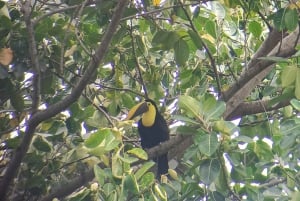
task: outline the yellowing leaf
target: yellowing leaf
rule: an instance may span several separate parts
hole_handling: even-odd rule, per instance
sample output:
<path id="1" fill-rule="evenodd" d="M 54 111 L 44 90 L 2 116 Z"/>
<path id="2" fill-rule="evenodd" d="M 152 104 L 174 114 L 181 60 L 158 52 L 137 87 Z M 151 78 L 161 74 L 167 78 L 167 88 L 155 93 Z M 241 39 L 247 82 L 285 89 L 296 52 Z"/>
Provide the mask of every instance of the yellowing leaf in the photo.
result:
<path id="1" fill-rule="evenodd" d="M 3 65 L 9 65 L 11 62 L 13 58 L 13 53 L 11 49 L 9 48 L 2 48 L 0 51 L 0 63 Z"/>
<path id="2" fill-rule="evenodd" d="M 66 51 L 64 55 L 64 57 L 68 57 L 73 55 L 73 54 L 77 49 L 77 45 L 73 45 L 70 49 L 66 50 Z"/>
<path id="3" fill-rule="evenodd" d="M 153 5 L 155 6 L 159 6 L 160 4 L 160 0 L 153 0 Z"/>

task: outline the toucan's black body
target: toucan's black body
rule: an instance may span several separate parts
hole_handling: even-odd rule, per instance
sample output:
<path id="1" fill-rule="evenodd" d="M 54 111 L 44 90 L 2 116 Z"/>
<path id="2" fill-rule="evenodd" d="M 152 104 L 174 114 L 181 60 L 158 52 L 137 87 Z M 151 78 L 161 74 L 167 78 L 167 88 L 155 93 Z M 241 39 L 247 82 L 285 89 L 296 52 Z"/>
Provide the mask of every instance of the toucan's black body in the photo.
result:
<path id="1" fill-rule="evenodd" d="M 160 114 L 156 105 L 154 101 L 149 99 L 148 99 L 144 101 L 148 104 L 142 104 L 145 106 L 150 103 L 155 107 L 155 118 L 154 122 L 152 126 L 147 126 L 143 125 L 143 121 L 141 120 L 146 117 L 143 115 L 141 119 L 138 122 L 138 130 L 141 140 L 141 145 L 143 149 L 148 149 L 158 145 L 163 142 L 169 140 L 169 130 L 166 122 L 162 115 Z M 167 153 L 152 159 L 157 163 L 157 176 L 159 179 L 161 175 L 164 174 L 168 173 L 168 160 Z M 145 107 L 138 107 L 132 116 L 128 118 L 131 119 L 136 116 L 140 114 L 145 113 L 149 111 L 149 108 Z"/>
<path id="2" fill-rule="evenodd" d="M 142 119 L 139 120 L 138 125 L 138 130 L 141 140 L 141 142 L 142 148 L 146 149 L 151 148 L 161 143 L 162 142 L 169 140 L 169 130 L 166 122 L 162 115 L 159 113 L 157 108 L 154 102 L 152 101 L 152 103 L 155 107 L 157 112 L 156 113 L 155 121 L 153 126 L 149 127 L 145 127 L 142 123 Z M 168 160 L 167 153 L 153 159 L 155 160 L 153 161 L 157 162 L 157 176 L 160 177 L 160 175 L 165 174 L 167 173 L 169 168 L 168 165 Z M 151 101 L 152 100 L 147 100 L 147 101 Z"/>

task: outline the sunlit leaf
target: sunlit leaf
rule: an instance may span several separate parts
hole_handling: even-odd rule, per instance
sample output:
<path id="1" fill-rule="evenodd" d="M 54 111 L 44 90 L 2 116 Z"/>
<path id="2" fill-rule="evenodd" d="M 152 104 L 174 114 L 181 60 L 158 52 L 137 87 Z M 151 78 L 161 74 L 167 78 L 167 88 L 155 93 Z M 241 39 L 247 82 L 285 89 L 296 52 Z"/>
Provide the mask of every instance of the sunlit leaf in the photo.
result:
<path id="1" fill-rule="evenodd" d="M 296 99 L 292 99 L 290 102 L 293 107 L 297 110 L 300 111 L 300 101 Z"/>
<path id="2" fill-rule="evenodd" d="M 142 164 L 142 165 L 137 171 L 135 174 L 136 179 L 138 180 L 148 172 L 146 171 L 148 171 L 156 164 L 152 161 L 148 161 L 148 162 Z"/>
<path id="3" fill-rule="evenodd" d="M 178 103 L 180 108 L 185 110 L 189 114 L 193 117 L 197 117 L 199 115 L 200 111 L 200 103 L 195 99 L 189 96 L 181 96 L 179 97 L 179 101 Z"/>
<path id="4" fill-rule="evenodd" d="M 248 26 L 249 26 L 249 31 L 256 37 L 260 37 L 261 34 L 263 29 L 262 28 L 261 24 L 259 22 L 255 21 L 251 21 Z"/>
<path id="5" fill-rule="evenodd" d="M 296 80 L 297 72 L 297 67 L 295 66 L 289 66 L 285 67 L 282 71 L 281 78 L 281 83 L 282 87 L 286 87 L 291 85 L 294 84 L 295 80 Z"/>
<path id="6" fill-rule="evenodd" d="M 148 155 L 147 154 L 143 149 L 139 148 L 135 148 L 128 150 L 127 153 L 132 154 L 136 156 L 141 159 L 146 160 L 148 159 Z"/>
<path id="7" fill-rule="evenodd" d="M 219 145 L 218 140 L 216 133 L 210 133 L 212 134 L 208 134 L 200 135 L 197 140 L 197 144 L 201 152 L 202 153 L 208 156 L 210 156 L 215 153 Z"/>

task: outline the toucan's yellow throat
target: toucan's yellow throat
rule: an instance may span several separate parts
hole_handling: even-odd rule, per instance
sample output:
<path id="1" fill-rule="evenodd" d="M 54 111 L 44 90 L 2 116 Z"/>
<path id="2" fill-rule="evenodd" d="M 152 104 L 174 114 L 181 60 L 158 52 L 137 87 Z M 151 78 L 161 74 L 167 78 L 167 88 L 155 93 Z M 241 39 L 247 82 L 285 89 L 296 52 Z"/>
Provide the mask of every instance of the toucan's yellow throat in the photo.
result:
<path id="1" fill-rule="evenodd" d="M 130 120 L 134 118 L 139 115 L 142 115 L 142 122 L 143 126 L 148 127 L 154 126 L 153 125 L 155 121 L 156 112 L 156 108 L 150 101 L 146 101 L 141 103 L 140 103 L 135 106 L 132 108 L 131 109 L 128 114 L 126 120 Z"/>

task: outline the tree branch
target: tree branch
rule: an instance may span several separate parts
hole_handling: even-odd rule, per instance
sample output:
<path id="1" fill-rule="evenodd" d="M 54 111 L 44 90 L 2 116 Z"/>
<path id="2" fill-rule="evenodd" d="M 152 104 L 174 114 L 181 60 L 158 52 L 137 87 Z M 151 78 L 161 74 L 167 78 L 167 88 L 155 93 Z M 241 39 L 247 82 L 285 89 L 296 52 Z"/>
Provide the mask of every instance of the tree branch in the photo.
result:
<path id="1" fill-rule="evenodd" d="M 231 120 L 239 118 L 242 116 L 254 114 L 271 111 L 284 107 L 290 104 L 290 100 L 286 100 L 279 103 L 275 105 L 270 105 L 270 101 L 272 100 L 257 100 L 259 101 L 248 102 L 244 102 L 239 105 L 231 114 L 231 115 L 227 117 L 227 120 Z"/>
<path id="2" fill-rule="evenodd" d="M 227 91 L 223 93 L 222 99 L 226 102 L 226 111 L 223 116 L 226 120 L 234 111 L 245 99 L 251 92 L 255 86 L 257 86 L 266 75 L 271 71 L 274 66 L 275 62 L 270 60 L 257 60 L 249 63 L 254 65 L 252 66 L 248 66 L 244 71 L 237 82 L 232 85 Z M 295 44 L 299 43 L 298 37 L 299 29 L 298 27 L 296 30 L 284 38 L 281 43 L 277 44 L 277 46 L 270 52 L 266 52 L 264 55 L 262 51 L 255 56 L 256 60 L 258 56 L 275 56 L 282 57 L 286 58 L 292 56 L 296 52 L 295 48 Z M 276 41 L 276 38 L 272 39 Z M 276 35 L 275 33 L 273 37 Z"/>
<path id="3" fill-rule="evenodd" d="M 116 30 L 122 16 L 123 11 L 127 4 L 127 0 L 120 0 L 116 7 L 110 23 L 103 37 L 100 45 L 91 59 L 87 68 L 84 74 L 70 94 L 62 100 L 50 106 L 46 109 L 42 111 L 39 111 L 32 115 L 27 123 L 27 128 L 26 128 L 24 136 L 20 145 L 17 149 L 12 159 L 9 164 L 5 173 L 3 179 L 0 184 L 0 200 L 5 200 L 6 195 L 10 184 L 19 168 L 24 157 L 28 149 L 35 131 L 36 127 L 43 121 L 55 115 L 64 110 L 71 104 L 77 100 L 80 96 L 85 87 L 88 83 L 90 78 L 96 71 L 108 48 L 112 38 Z"/>

